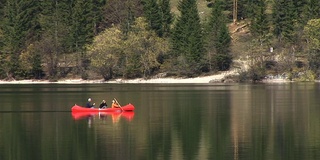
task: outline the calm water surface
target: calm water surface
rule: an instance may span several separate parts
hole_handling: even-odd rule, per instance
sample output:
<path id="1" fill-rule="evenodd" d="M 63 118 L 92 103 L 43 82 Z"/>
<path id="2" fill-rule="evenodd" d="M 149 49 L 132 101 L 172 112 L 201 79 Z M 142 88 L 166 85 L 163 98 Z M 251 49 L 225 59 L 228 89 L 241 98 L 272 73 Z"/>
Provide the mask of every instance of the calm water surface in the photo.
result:
<path id="1" fill-rule="evenodd" d="M 68 84 L 0 84 L 0 91 L 0 160 L 75 160 L 110 159 L 153 160 L 157 159 L 182 160 L 275 160 L 303 160 L 320 159 L 320 83 L 288 83 L 284 84 L 76 84 L 72 85 Z M 84 105 L 89 96 L 98 104 L 104 98 L 111 106 L 111 100 L 116 97 L 122 106 L 128 103 L 135 104 L 136 110 L 132 113 L 123 113 L 104 115 L 79 115 L 70 113 L 70 108 L 75 104 Z"/>

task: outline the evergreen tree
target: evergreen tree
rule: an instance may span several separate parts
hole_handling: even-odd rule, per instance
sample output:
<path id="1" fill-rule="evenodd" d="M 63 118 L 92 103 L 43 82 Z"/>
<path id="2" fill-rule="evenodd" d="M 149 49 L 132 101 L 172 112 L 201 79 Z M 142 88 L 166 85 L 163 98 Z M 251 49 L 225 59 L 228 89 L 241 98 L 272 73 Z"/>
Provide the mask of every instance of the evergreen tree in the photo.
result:
<path id="1" fill-rule="evenodd" d="M 171 0 L 160 0 L 160 8 L 162 12 L 162 21 L 163 19 L 162 25 L 163 25 L 162 27 L 164 36 L 168 36 L 170 33 L 170 27 L 173 21 L 173 16 L 171 12 L 170 1 Z"/>
<path id="2" fill-rule="evenodd" d="M 157 5 L 157 0 L 144 0 L 144 14 L 146 18 L 149 23 L 150 28 L 156 32 L 159 37 L 162 37 L 163 33 L 162 24 L 162 16 L 160 8 L 158 4 Z"/>
<path id="3" fill-rule="evenodd" d="M 2 22 L 4 18 L 4 8 L 6 4 L 6 0 L 0 0 L 0 22 Z"/>
<path id="4" fill-rule="evenodd" d="M 72 11 L 71 15 L 72 19 L 70 26 L 71 26 L 70 33 L 72 50 L 75 51 L 79 51 L 83 50 L 85 44 L 91 43 L 94 36 L 98 34 L 99 32 L 103 30 L 103 28 L 100 28 L 103 18 L 103 8 L 106 2 L 106 0 L 77 0 L 72 2 Z"/>
<path id="5" fill-rule="evenodd" d="M 124 5 L 123 3 L 119 4 L 124 6 L 123 11 L 124 15 L 121 15 L 121 20 L 123 20 L 119 23 L 121 24 L 121 28 L 125 36 L 127 36 L 130 31 L 131 31 L 132 27 L 131 27 L 134 23 L 134 22 L 137 17 L 141 17 L 143 14 L 143 5 L 142 0 L 122 0 L 124 1 Z"/>
<path id="6" fill-rule="evenodd" d="M 260 46 L 266 40 L 266 36 L 269 32 L 269 25 L 266 12 L 266 5 L 264 1 L 265 0 L 257 0 L 259 1 L 252 5 L 253 10 L 252 15 L 251 21 L 250 28 L 251 33 L 258 38 L 258 41 L 260 42 Z"/>
<path id="7" fill-rule="evenodd" d="M 306 22 L 309 20 L 313 19 L 317 19 L 320 18 L 320 1 L 318 0 L 307 0 L 307 2 L 304 9 L 304 12 L 303 12 L 305 16 L 304 18 Z"/>
<path id="8" fill-rule="evenodd" d="M 0 53 L 0 55 L 3 49 L 4 44 L 3 35 L 3 27 L 1 25 L 3 23 L 4 17 L 4 11 L 5 1 L 7 0 L 0 0 Z M 1 67 L 0 69 L 1 71 Z"/>
<path id="9" fill-rule="evenodd" d="M 9 0 L 11 1 L 6 1 L 5 5 L 3 9 L 3 18 L 1 26 L 1 29 L 3 33 L 3 46 L 2 51 L 6 53 L 10 57 L 9 66 L 9 73 L 6 73 L 13 77 L 17 77 L 22 76 L 21 69 L 20 71 L 19 63 L 17 60 L 21 51 L 27 47 L 31 43 L 37 38 L 38 40 L 40 27 L 38 21 L 38 16 L 39 6 L 38 1 L 32 0 Z"/>
<path id="10" fill-rule="evenodd" d="M 107 29 L 108 28 L 121 24 L 122 25 L 122 29 L 124 32 L 127 27 L 128 29 L 128 21 L 130 25 L 131 24 L 132 24 L 134 17 L 141 17 L 143 14 L 143 5 L 142 0 L 108 0 L 105 6 L 104 13 L 104 27 L 105 25 Z"/>
<path id="11" fill-rule="evenodd" d="M 103 26 L 103 16 L 104 8 L 106 4 L 106 0 L 92 0 L 91 6 L 92 4 L 91 10 L 93 13 L 92 12 L 93 18 L 93 31 L 94 35 L 98 35 L 98 33 L 99 33 L 105 29 Z"/>
<path id="12" fill-rule="evenodd" d="M 72 6 L 71 0 L 55 0 L 51 1 L 41 1 L 41 8 L 42 8 L 40 20 L 41 27 L 43 28 L 41 40 L 38 42 L 36 47 L 38 51 L 42 56 L 44 60 L 47 64 L 46 63 L 47 70 L 47 76 L 51 79 L 55 79 L 58 75 L 58 61 L 61 54 L 70 49 L 69 40 L 70 38 L 69 33 L 71 21 L 71 10 Z"/>
<path id="13" fill-rule="evenodd" d="M 228 13 L 227 18 L 231 20 L 233 17 L 233 10 L 236 9 L 237 13 L 235 14 L 237 14 L 236 18 L 239 19 L 245 19 L 251 17 L 252 10 L 251 5 L 255 3 L 255 0 L 224 0 L 225 1 L 221 1 L 221 6 L 223 11 L 227 11 L 225 12 Z M 236 7 L 234 3 L 236 1 Z"/>
<path id="14" fill-rule="evenodd" d="M 3 18 L 3 22 L 1 26 L 4 35 L 6 52 L 17 54 L 28 45 L 26 41 L 32 39 L 38 35 L 39 25 L 38 20 L 38 16 L 39 4 L 34 0 L 10 0 L 12 1 L 7 1 L 4 7 L 3 12 L 4 13 Z"/>
<path id="15" fill-rule="evenodd" d="M 296 25 L 295 21 L 297 16 L 295 10 L 294 12 L 294 7 L 293 0 L 277 0 L 274 5 L 273 8 L 273 23 L 274 33 L 276 37 L 277 37 L 279 41 L 283 41 L 291 43 L 294 42 L 294 26 Z"/>
<path id="16" fill-rule="evenodd" d="M 294 10 L 296 16 L 295 19 L 300 23 L 305 20 L 302 19 L 303 11 L 304 13 L 304 8 L 305 8 L 307 4 L 307 0 L 293 0 L 293 4 Z"/>
<path id="17" fill-rule="evenodd" d="M 196 0 L 181 0 L 178 5 L 178 9 L 180 12 L 180 16 L 179 16 L 175 25 L 173 29 L 172 38 L 172 48 L 174 56 L 178 58 L 178 62 L 177 67 L 181 67 L 179 72 L 186 75 L 191 76 L 200 72 L 201 70 L 204 53 L 204 46 L 201 25 L 197 7 Z"/>
<path id="18" fill-rule="evenodd" d="M 226 25 L 222 25 L 224 26 L 221 26 L 220 31 L 218 35 L 218 38 L 216 42 L 216 46 L 217 54 L 215 58 L 216 60 L 217 66 L 220 71 L 224 71 L 229 69 L 232 62 L 232 57 L 229 52 L 230 52 L 231 37 L 230 36 L 229 31 Z"/>
<path id="19" fill-rule="evenodd" d="M 212 68 L 212 63 L 214 63 L 217 69 L 220 70 L 225 70 L 229 69 L 231 63 L 232 58 L 229 52 L 230 49 L 231 39 L 226 23 L 226 18 L 224 14 L 223 16 L 222 9 L 222 5 L 223 5 L 221 1 L 216 1 L 213 5 L 213 6 L 207 28 L 208 36 L 207 47 L 209 51 L 209 56 L 208 57 L 210 68 Z M 213 51 L 213 55 L 210 51 Z"/>
<path id="20" fill-rule="evenodd" d="M 94 30 L 93 11 L 92 13 L 93 6 L 92 1 L 82 0 L 78 0 L 74 2 L 72 10 L 72 21 L 70 33 L 72 51 L 73 51 L 77 52 L 83 50 L 84 45 L 90 42 L 92 38 L 94 35 Z"/>

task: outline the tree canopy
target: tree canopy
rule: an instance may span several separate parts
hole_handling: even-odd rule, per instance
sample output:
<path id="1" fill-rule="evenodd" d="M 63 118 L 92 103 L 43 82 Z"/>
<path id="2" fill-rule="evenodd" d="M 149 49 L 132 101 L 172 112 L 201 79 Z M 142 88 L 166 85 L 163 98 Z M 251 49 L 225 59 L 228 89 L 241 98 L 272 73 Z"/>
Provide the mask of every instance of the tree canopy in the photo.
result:
<path id="1" fill-rule="evenodd" d="M 170 6 L 177 1 L 167 0 L 55 0 L 50 1 L 22 0 L 0 0 L 0 79 L 7 79 L 45 78 L 55 80 L 70 75 L 85 78 L 96 78 L 100 75 L 106 80 L 118 77 L 132 78 L 141 77 L 149 77 L 164 72 L 174 75 L 193 77 L 208 72 L 215 72 L 221 70 L 228 70 L 233 64 L 234 52 L 242 52 L 252 57 L 259 56 L 262 60 L 266 49 L 274 45 L 277 49 L 273 54 L 302 55 L 309 55 L 310 67 L 320 63 L 315 56 L 319 50 L 317 32 L 317 21 L 320 17 L 320 0 L 279 0 L 275 1 L 263 0 L 250 1 L 238 0 L 236 4 L 232 1 L 212 0 L 201 2 L 194 0 L 180 0 L 176 6 Z M 260 53 L 249 55 L 246 49 L 240 50 L 241 46 L 248 46 L 253 49 L 251 53 Z M 235 35 L 243 28 L 248 29 L 238 37 Z M 237 22 L 232 23 L 232 13 L 236 13 Z M 212 13 L 205 13 L 210 9 Z M 204 9 L 204 5 L 210 7 Z"/>

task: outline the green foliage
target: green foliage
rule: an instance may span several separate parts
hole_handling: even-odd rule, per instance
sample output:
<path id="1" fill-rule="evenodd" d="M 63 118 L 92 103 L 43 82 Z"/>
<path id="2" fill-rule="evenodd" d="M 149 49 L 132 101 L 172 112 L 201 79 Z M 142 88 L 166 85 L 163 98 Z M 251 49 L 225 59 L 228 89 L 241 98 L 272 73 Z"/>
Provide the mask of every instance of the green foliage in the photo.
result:
<path id="1" fill-rule="evenodd" d="M 262 80 L 266 74 L 266 71 L 264 67 L 258 67 L 260 66 L 259 64 L 257 68 L 257 66 L 251 66 L 248 71 L 244 71 L 240 73 L 239 74 L 239 81 L 242 82 L 257 82 Z"/>
<path id="2" fill-rule="evenodd" d="M 162 24 L 163 20 L 162 19 L 162 14 L 159 5 L 157 4 L 157 0 L 144 0 L 144 14 L 146 18 L 148 21 L 150 28 L 156 32 L 159 37 L 161 37 L 163 34 Z"/>
<path id="3" fill-rule="evenodd" d="M 320 50 L 320 31 L 319 33 L 320 27 L 320 19 L 311 19 L 313 20 L 309 20 L 307 24 L 304 28 L 304 32 L 306 39 L 307 37 L 308 42 L 307 44 L 309 49 L 312 50 Z"/>
<path id="4" fill-rule="evenodd" d="M 14 0 L 10 1 L 6 1 L 5 5 L 2 10 L 3 16 L 1 16 L 1 22 L 2 38 L 3 38 L 1 47 L 1 51 L 5 53 L 10 60 L 7 64 L 9 69 L 5 71 L 9 78 L 14 78 L 19 79 L 24 77 L 24 73 L 23 73 L 19 63 L 18 58 L 22 50 L 23 50 L 33 41 L 39 39 L 40 27 L 37 18 L 39 14 L 39 5 L 38 1 L 30 0 L 21 1 L 19 0 Z"/>
<path id="5" fill-rule="evenodd" d="M 228 29 L 225 24 L 224 26 L 221 26 L 220 31 L 218 34 L 218 38 L 215 44 L 216 48 L 217 54 L 215 57 L 216 61 L 216 64 L 219 70 L 224 70 L 222 71 L 229 70 L 229 69 L 232 62 L 232 57 L 229 52 L 231 40 Z"/>
<path id="6" fill-rule="evenodd" d="M 308 56 L 309 65 L 311 70 L 313 71 L 318 75 L 320 75 L 320 53 L 319 55 L 320 51 L 318 50 L 310 50 Z"/>
<path id="7" fill-rule="evenodd" d="M 135 18 L 140 17 L 143 15 L 143 6 L 141 2 L 141 0 L 121 0 L 125 2 L 118 4 L 124 7 L 121 9 L 123 15 L 121 18 L 120 25 L 121 23 L 121 28 L 122 32 L 126 35 L 132 30 L 131 25 L 133 25 Z M 119 0 L 115 0 L 117 1 Z M 117 10 L 116 12 L 118 12 Z"/>
<path id="8" fill-rule="evenodd" d="M 2 51 L 2 49 L 4 45 L 3 34 L 3 32 L 0 27 L 0 54 Z"/>
<path id="9" fill-rule="evenodd" d="M 173 59 L 177 59 L 177 66 L 183 66 L 183 70 L 178 70 L 179 73 L 186 74 L 187 72 L 187 76 L 191 76 L 200 72 L 201 71 L 202 63 L 205 51 L 204 46 L 203 38 L 202 27 L 200 23 L 200 19 L 198 13 L 196 2 L 195 0 L 183 0 L 179 2 L 178 8 L 181 13 L 176 22 L 173 29 L 172 33 L 171 40 L 173 55 Z"/>
<path id="10" fill-rule="evenodd" d="M 308 82 L 315 81 L 316 77 L 316 76 L 312 71 L 308 70 L 304 72 L 300 72 L 300 75 L 296 78 L 293 80 L 300 82 Z"/>
<path id="11" fill-rule="evenodd" d="M 290 43 L 294 43 L 296 39 L 295 38 L 295 26 L 297 26 L 297 18 L 298 16 L 294 5 L 293 0 L 277 0 L 279 1 L 275 1 L 273 8 L 273 19 L 272 17 L 273 23 L 274 33 L 276 37 L 277 37 L 279 41 L 284 41 Z"/>
<path id="12" fill-rule="evenodd" d="M 169 36 L 170 32 L 171 25 L 173 21 L 173 16 L 171 12 L 170 1 L 171 0 L 160 0 L 160 4 L 159 5 L 162 12 L 162 25 L 163 25 L 162 27 L 164 36 L 167 37 Z"/>
<path id="13" fill-rule="evenodd" d="M 146 20 L 143 18 L 137 18 L 135 22 L 132 26 L 132 31 L 128 33 L 125 39 L 121 38 L 124 36 L 120 30 L 120 28 L 116 26 L 108 29 L 98 36 L 96 36 L 92 45 L 88 46 L 88 55 L 90 58 L 93 69 L 103 76 L 105 80 L 111 79 L 114 72 L 118 74 L 122 74 L 124 77 L 129 78 L 141 77 L 142 76 L 147 77 L 154 73 L 155 71 L 159 69 L 160 65 L 157 59 L 161 55 L 165 54 L 168 50 L 168 46 L 167 41 L 161 38 L 157 37 L 155 33 L 148 30 Z"/>
<path id="14" fill-rule="evenodd" d="M 229 52 L 230 47 L 231 39 L 228 28 L 227 28 L 226 24 L 222 22 L 222 23 L 218 30 L 219 30 L 217 34 L 217 38 L 215 42 L 215 47 L 218 55 L 219 54 L 223 54 L 227 55 Z"/>
<path id="15" fill-rule="evenodd" d="M 95 19 L 94 11 L 93 13 L 94 5 L 92 1 L 82 0 L 78 0 L 73 3 L 74 7 L 72 7 L 72 16 L 71 14 L 72 20 L 70 34 L 71 42 L 70 44 L 73 52 L 76 51 L 81 51 L 84 49 L 84 45 L 90 43 L 93 37 L 95 32 L 95 28 L 94 24 L 96 23 L 94 17 Z"/>
<path id="16" fill-rule="evenodd" d="M 62 51 L 62 46 L 59 38 L 53 35 L 49 35 L 49 33 L 47 33 L 48 35 L 43 36 L 41 40 L 36 43 L 35 44 L 35 49 L 38 55 L 39 53 L 45 63 L 44 67 L 45 66 L 44 70 L 46 71 L 46 76 L 50 79 L 56 79 L 58 75 L 57 76 L 58 70 L 59 56 L 61 55 Z"/>
<path id="17" fill-rule="evenodd" d="M 319 34 L 320 26 L 320 19 L 313 19 L 309 21 L 308 22 L 304 29 L 304 33 L 308 43 L 307 44 L 309 53 L 308 55 L 309 65 L 311 69 L 312 70 L 316 72 L 316 74 L 320 74 L 320 70 L 319 72 L 320 66 L 320 52 L 319 54 L 320 48 L 320 32 Z"/>
<path id="18" fill-rule="evenodd" d="M 304 17 L 303 16 L 304 20 L 316 19 L 320 18 L 320 1 L 318 0 L 308 0 L 303 12 L 305 16 Z"/>
<path id="19" fill-rule="evenodd" d="M 92 14 L 92 23 L 93 30 L 92 30 L 94 35 L 96 35 L 102 31 L 103 31 L 104 27 L 103 28 L 104 12 L 104 8 L 107 2 L 106 1 L 108 0 L 92 0 L 91 2 L 91 6 L 90 6 Z M 92 38 L 91 36 L 90 39 Z"/>
<path id="20" fill-rule="evenodd" d="M 25 75 L 24 77 L 29 78 L 33 78 L 40 79 L 42 75 L 41 56 L 38 54 L 36 52 L 35 46 L 32 44 L 28 46 L 26 50 L 21 53 L 19 57 L 20 65 L 22 70 Z"/>
<path id="21" fill-rule="evenodd" d="M 27 42 L 33 39 L 38 36 L 39 26 L 37 21 L 38 11 L 38 5 L 39 7 L 38 1 L 28 0 L 23 1 L 17 0 L 13 0 L 11 1 L 7 1 L 3 9 L 3 13 L 4 13 L 1 25 L 1 29 L 3 32 L 3 42 L 4 44 L 3 51 L 9 53 L 17 54 L 27 46 Z"/>
<path id="22" fill-rule="evenodd" d="M 108 29 L 107 29 L 100 34 L 94 38 L 93 43 L 87 47 L 87 51 L 93 70 L 100 74 L 105 80 L 110 80 L 113 76 L 113 71 L 117 71 L 119 62 L 119 60 L 121 57 L 122 51 L 121 47 L 123 42 L 122 41 L 121 36 L 122 38 L 122 33 L 118 27 L 113 27 Z"/>
<path id="23" fill-rule="evenodd" d="M 208 33 L 207 36 L 207 50 L 211 51 L 213 52 L 209 52 L 210 56 L 209 54 L 208 58 L 210 66 L 214 65 L 216 69 L 221 70 L 228 70 L 232 61 L 231 55 L 229 54 L 230 50 L 231 38 L 226 23 L 226 18 L 221 9 L 222 5 L 221 1 L 216 1 L 213 6 L 210 18 L 208 23 L 206 32 Z"/>
<path id="24" fill-rule="evenodd" d="M 125 42 L 124 53 L 126 57 L 125 63 L 126 69 L 124 75 L 125 77 L 130 78 L 140 76 L 147 77 L 151 75 L 155 72 L 160 68 L 160 64 L 158 60 L 158 57 L 167 53 L 169 49 L 168 46 L 168 42 L 164 39 L 160 38 L 153 32 L 148 30 L 147 24 L 145 19 L 140 17 L 136 19 L 135 23 L 132 27 L 132 32 L 130 32 Z"/>
<path id="25" fill-rule="evenodd" d="M 9 76 L 10 64 L 10 58 L 8 54 L 0 54 L 0 78 L 3 79 L 8 78 L 12 78 Z"/>
<path id="26" fill-rule="evenodd" d="M 159 37 L 162 37 L 168 35 L 170 31 L 170 26 L 173 20 L 173 17 L 170 10 L 170 5 L 169 0 L 161 0 L 157 2 L 157 0 L 144 0 L 144 14 L 148 22 L 150 28 L 156 32 Z"/>
<path id="27" fill-rule="evenodd" d="M 251 6 L 253 10 L 252 12 L 252 16 L 251 20 L 250 29 L 251 33 L 257 37 L 258 37 L 259 41 L 260 41 L 261 45 L 266 41 L 266 37 L 269 32 L 269 23 L 267 18 L 266 9 L 266 5 L 264 1 L 265 0 L 259 0 L 259 1 Z"/>
<path id="28" fill-rule="evenodd" d="M 0 77 L 19 78 L 42 77 L 42 67 L 43 65 L 46 76 L 52 79 L 58 79 L 63 66 L 59 65 L 61 58 L 70 54 L 75 55 L 69 64 L 77 70 L 76 74 L 91 76 L 88 70 L 95 61 L 84 53 L 87 45 L 91 44 L 94 37 L 107 28 L 114 31 L 114 29 L 121 30 L 121 33 L 115 32 L 119 42 L 107 42 L 119 45 L 107 47 L 108 53 L 113 56 L 112 62 L 106 59 L 106 65 L 93 65 L 94 70 L 100 70 L 100 74 L 106 79 L 121 75 L 129 78 L 140 76 L 147 77 L 158 72 L 160 68 L 175 72 L 179 75 L 195 76 L 207 70 L 225 70 L 229 68 L 232 60 L 230 49 L 234 53 L 239 52 L 237 46 L 232 46 L 230 36 L 226 23 L 229 22 L 225 16 L 232 17 L 233 1 L 210 1 L 213 7 L 211 17 L 205 17 L 210 13 L 202 8 L 199 12 L 197 7 L 204 3 L 193 0 L 181 0 L 177 7 L 180 12 L 172 28 L 173 16 L 171 12 L 176 10 L 176 6 L 170 6 L 170 2 L 177 3 L 177 1 L 163 0 L 143 0 L 145 5 L 143 9 L 142 0 L 64 0 L 42 1 L 28 0 L 0 0 L 0 54 L 3 62 L 0 66 Z M 320 62 L 318 54 L 320 45 L 317 22 L 311 19 L 320 18 L 320 0 L 279 0 L 275 1 L 263 0 L 238 0 L 238 19 L 250 23 L 250 34 L 244 31 L 242 36 L 260 42 L 252 44 L 253 53 L 255 58 L 262 55 L 271 43 L 276 49 L 274 54 L 279 54 L 278 50 L 288 47 L 291 55 L 308 53 L 309 66 L 316 74 L 320 73 L 318 65 Z M 146 23 L 136 19 L 143 15 L 147 20 L 147 26 L 141 25 Z M 278 42 L 272 44 L 271 31 L 278 38 Z M 200 20 L 207 20 L 209 25 L 202 27 Z M 234 42 L 243 41 L 242 37 L 235 37 Z M 169 46 L 166 40 L 158 37 L 171 38 Z M 231 36 L 239 36 L 240 31 Z M 289 66 L 283 67 L 289 69 L 293 62 Z M 111 32 L 106 35 L 113 36 Z M 243 44 L 248 42 L 239 42 Z"/>

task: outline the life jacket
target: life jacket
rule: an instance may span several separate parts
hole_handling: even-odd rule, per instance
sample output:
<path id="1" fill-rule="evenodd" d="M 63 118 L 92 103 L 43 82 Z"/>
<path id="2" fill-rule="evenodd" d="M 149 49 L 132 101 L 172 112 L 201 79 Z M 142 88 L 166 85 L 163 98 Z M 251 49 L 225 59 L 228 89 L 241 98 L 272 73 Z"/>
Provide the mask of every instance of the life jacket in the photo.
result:
<path id="1" fill-rule="evenodd" d="M 118 108 L 119 107 L 118 104 L 114 103 L 112 103 L 112 108 Z"/>

